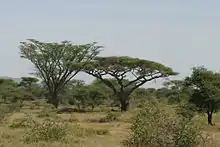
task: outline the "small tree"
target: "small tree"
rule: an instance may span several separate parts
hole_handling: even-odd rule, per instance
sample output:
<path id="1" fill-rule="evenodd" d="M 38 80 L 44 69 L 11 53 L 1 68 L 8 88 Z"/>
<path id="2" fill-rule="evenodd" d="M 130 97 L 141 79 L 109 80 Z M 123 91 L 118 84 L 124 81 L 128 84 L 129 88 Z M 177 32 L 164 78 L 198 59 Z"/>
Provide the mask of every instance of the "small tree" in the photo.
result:
<path id="1" fill-rule="evenodd" d="M 93 111 L 96 105 L 97 106 L 98 106 L 104 103 L 104 101 L 106 98 L 106 96 L 104 92 L 98 87 L 94 87 L 96 86 L 89 85 L 88 87 L 87 85 L 88 91 L 88 105 L 91 106 L 92 110 Z"/>
<path id="2" fill-rule="evenodd" d="M 42 79 L 46 86 L 48 91 L 49 97 L 49 102 L 53 104 L 57 108 L 59 104 L 60 100 L 59 98 L 59 94 L 65 86 L 74 76 L 80 72 L 80 70 L 83 66 L 82 62 L 87 62 L 94 58 L 98 54 L 100 50 L 101 46 L 96 46 L 96 43 L 81 45 L 77 45 L 69 43 L 71 42 L 66 41 L 59 43 L 55 43 L 41 42 L 33 39 L 29 39 L 28 42 L 22 42 L 20 47 L 20 51 L 21 57 L 31 61 L 35 68 L 35 74 Z M 67 62 L 72 62 L 72 67 L 71 69 L 67 67 Z"/>
<path id="3" fill-rule="evenodd" d="M 68 92 L 68 96 L 69 104 L 77 106 L 79 110 L 83 110 L 88 106 L 92 108 L 92 112 L 96 105 L 97 106 L 103 104 L 106 97 L 104 93 L 97 87 L 90 85 L 77 85 Z"/>
<path id="4" fill-rule="evenodd" d="M 74 88 L 71 92 L 71 97 L 69 97 L 69 104 L 74 105 L 78 106 L 77 107 L 80 111 L 84 111 L 85 109 L 88 105 L 88 91 L 86 87 L 82 85 L 83 86 L 78 86 Z"/>
<path id="5" fill-rule="evenodd" d="M 177 75 L 177 73 L 175 72 L 170 68 L 163 65 L 162 64 L 151 61 L 128 57 L 123 56 L 121 57 L 97 57 L 95 58 L 85 66 L 84 71 L 89 74 L 99 79 L 105 84 L 112 89 L 114 93 L 118 98 L 120 102 L 121 106 L 121 111 L 127 111 L 128 109 L 130 96 L 134 90 L 143 85 L 147 82 L 151 81 L 155 79 L 167 77 L 173 75 Z M 119 87 L 118 89 L 110 80 L 104 78 L 104 76 L 110 76 L 115 79 Z M 133 77 L 134 78 L 129 78 L 129 77 Z"/>
<path id="6" fill-rule="evenodd" d="M 210 71 L 203 67 L 194 67 L 193 70 L 193 72 L 191 76 L 186 78 L 185 81 L 186 85 L 191 87 L 193 89 L 193 93 L 189 101 L 191 103 L 195 104 L 195 105 L 198 109 L 199 112 L 206 113 L 208 117 L 208 123 L 209 125 L 213 125 L 212 120 L 212 114 L 218 110 L 219 110 L 220 106 L 220 73 L 217 73 Z"/>

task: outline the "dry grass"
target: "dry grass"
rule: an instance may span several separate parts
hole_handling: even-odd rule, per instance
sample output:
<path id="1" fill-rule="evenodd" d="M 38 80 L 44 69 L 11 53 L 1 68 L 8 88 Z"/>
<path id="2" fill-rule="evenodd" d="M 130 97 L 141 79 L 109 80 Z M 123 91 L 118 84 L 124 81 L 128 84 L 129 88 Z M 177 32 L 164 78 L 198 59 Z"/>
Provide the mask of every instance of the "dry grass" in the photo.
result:
<path id="1" fill-rule="evenodd" d="M 28 144 L 22 141 L 22 137 L 27 134 L 27 133 L 32 128 L 11 128 L 10 125 L 15 121 L 26 117 L 27 113 L 35 121 L 39 123 L 43 122 L 46 118 L 42 118 L 36 117 L 41 110 L 42 109 L 30 109 L 26 108 L 8 117 L 6 121 L 0 124 L 0 147 L 15 147 L 13 146 L 20 147 L 121 147 L 121 142 L 125 139 L 128 134 L 130 125 L 130 119 L 133 113 L 135 115 L 135 111 L 125 113 L 120 116 L 119 120 L 110 122 L 101 123 L 94 121 L 89 120 L 99 120 L 106 116 L 106 112 L 95 112 L 64 114 L 58 114 L 56 118 L 50 118 L 60 122 L 64 122 L 68 123 L 70 127 L 69 132 L 64 141 L 56 141 L 50 142 L 44 141 L 40 141 L 36 143 L 30 143 Z M 211 127 L 206 125 L 206 116 L 197 116 L 194 120 L 198 122 L 199 125 L 203 125 L 204 133 L 207 133 L 214 138 L 215 141 L 219 147 L 220 141 L 220 117 L 218 113 L 214 117 L 214 121 L 217 126 Z M 78 128 L 75 127 L 78 126 Z"/>
<path id="2" fill-rule="evenodd" d="M 54 141 L 52 142 L 40 141 L 36 143 L 30 143 L 28 144 L 22 141 L 22 137 L 26 135 L 26 133 L 32 129 L 23 127 L 19 128 L 11 128 L 10 125 L 19 120 L 24 120 L 23 118 L 27 117 L 26 114 L 34 120 L 39 123 L 43 122 L 46 118 L 41 118 L 37 117 L 38 113 L 42 110 L 38 109 L 27 109 L 27 108 L 15 113 L 9 117 L 8 117 L 6 121 L 0 125 L 0 147 L 9 147 L 13 146 L 20 147 L 49 147 L 100 147 L 118 147 L 121 145 L 120 143 L 126 136 L 130 124 L 122 121 L 102 123 L 96 122 L 91 123 L 89 120 L 96 119 L 98 120 L 106 116 L 106 113 L 99 112 L 89 113 L 83 113 L 61 114 L 57 114 L 58 117 L 56 121 L 61 121 L 68 123 L 71 128 L 69 134 L 66 136 L 64 141 Z M 79 126 L 78 130 L 77 131 L 76 126 Z"/>

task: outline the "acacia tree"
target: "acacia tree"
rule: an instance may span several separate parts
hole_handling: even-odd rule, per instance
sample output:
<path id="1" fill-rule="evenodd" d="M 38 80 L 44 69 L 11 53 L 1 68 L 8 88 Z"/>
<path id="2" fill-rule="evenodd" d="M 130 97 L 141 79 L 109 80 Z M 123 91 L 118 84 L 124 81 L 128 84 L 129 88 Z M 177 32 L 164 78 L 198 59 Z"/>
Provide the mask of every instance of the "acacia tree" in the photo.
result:
<path id="1" fill-rule="evenodd" d="M 195 67 L 194 66 L 193 71 L 191 76 L 186 78 L 185 80 L 185 84 L 193 89 L 193 92 L 189 102 L 193 104 L 197 107 L 197 110 L 202 113 L 206 113 L 208 118 L 208 123 L 209 125 L 213 125 L 212 121 L 212 117 L 213 113 L 220 109 L 220 73 L 216 73 L 212 71 L 210 71 L 203 67 Z"/>
<path id="2" fill-rule="evenodd" d="M 57 108 L 60 101 L 59 94 L 65 86 L 75 75 L 79 73 L 85 62 L 87 62 L 94 58 L 100 51 L 101 46 L 97 46 L 96 43 L 87 44 L 83 45 L 75 45 L 68 41 L 64 41 L 60 43 L 42 42 L 32 39 L 30 39 L 26 42 L 21 42 L 20 51 L 21 57 L 31 61 L 35 68 L 34 74 L 41 78 L 47 87 L 49 98 L 48 97 L 49 102 L 53 104 Z M 68 68 L 67 63 L 72 62 L 72 69 Z"/>
<path id="3" fill-rule="evenodd" d="M 135 58 L 128 57 L 124 56 L 118 57 L 112 56 L 114 57 L 97 57 L 95 58 L 84 67 L 84 72 L 85 72 L 99 79 L 106 85 L 113 90 L 114 94 L 116 95 L 120 102 L 121 106 L 121 111 L 127 111 L 128 109 L 130 96 L 134 90 L 141 86 L 147 82 L 152 81 L 152 80 L 173 75 L 177 75 L 177 73 L 175 72 L 170 68 L 163 65 L 162 64 L 151 61 Z M 111 80 L 105 79 L 104 75 L 105 76 L 110 76 L 116 80 L 119 87 L 117 87 L 113 84 Z"/>

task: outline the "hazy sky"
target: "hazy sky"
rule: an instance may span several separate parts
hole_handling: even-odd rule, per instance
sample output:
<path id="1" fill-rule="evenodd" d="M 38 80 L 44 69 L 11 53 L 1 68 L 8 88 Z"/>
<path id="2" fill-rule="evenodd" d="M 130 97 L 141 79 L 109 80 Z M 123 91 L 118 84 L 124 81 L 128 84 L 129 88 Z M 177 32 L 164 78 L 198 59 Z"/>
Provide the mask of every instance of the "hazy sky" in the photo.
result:
<path id="1" fill-rule="evenodd" d="M 33 38 L 42 41 L 56 41 L 69 40 L 75 43 L 87 43 L 96 41 L 105 46 L 105 49 L 101 55 L 125 55 L 152 60 L 160 62 L 171 67 L 176 71 L 180 72 L 180 78 L 190 74 L 190 68 L 195 65 L 203 65 L 208 68 L 214 70 L 220 70 L 220 0 L 163 0 L 34 0 L 0 0 L 0 68 L 1 66 L 0 76 L 10 76 L 14 77 L 27 76 L 31 69 L 29 62 L 19 58 L 19 41 L 24 41 L 28 38 Z M 91 79 L 87 76 L 81 76 L 85 79 Z"/>

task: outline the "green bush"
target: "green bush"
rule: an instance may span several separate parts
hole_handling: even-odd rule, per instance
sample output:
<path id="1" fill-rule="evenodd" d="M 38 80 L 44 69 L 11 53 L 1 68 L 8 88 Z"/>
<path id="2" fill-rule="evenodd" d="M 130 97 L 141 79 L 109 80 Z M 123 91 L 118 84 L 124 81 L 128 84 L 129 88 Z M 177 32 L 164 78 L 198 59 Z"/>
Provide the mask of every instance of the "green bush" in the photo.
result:
<path id="1" fill-rule="evenodd" d="M 181 117 L 177 115 L 173 109 L 155 101 L 151 102 L 147 102 L 144 108 L 134 117 L 133 122 L 131 129 L 131 133 L 127 140 L 123 141 L 123 146 L 128 147 L 147 147 L 145 146 L 154 147 L 193 147 L 198 145 L 200 141 L 201 137 L 201 133 L 199 130 L 193 123 L 181 118 Z"/>
<path id="2" fill-rule="evenodd" d="M 58 123 L 52 120 L 46 120 L 42 123 L 44 124 L 37 124 L 24 136 L 24 140 L 22 140 L 26 143 L 29 143 L 41 141 L 62 141 L 64 139 L 68 132 L 68 125 L 64 123 Z"/>

